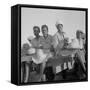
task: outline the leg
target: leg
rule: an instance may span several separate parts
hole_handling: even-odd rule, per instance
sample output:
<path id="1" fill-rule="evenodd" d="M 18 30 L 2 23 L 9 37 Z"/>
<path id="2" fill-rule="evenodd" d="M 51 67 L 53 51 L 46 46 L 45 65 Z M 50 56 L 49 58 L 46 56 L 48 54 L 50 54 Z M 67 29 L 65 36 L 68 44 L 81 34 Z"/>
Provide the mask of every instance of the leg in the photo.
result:
<path id="1" fill-rule="evenodd" d="M 42 62 L 44 63 L 40 64 L 40 73 L 42 81 L 46 81 L 46 77 L 44 73 L 44 69 L 45 69 L 46 62 Z"/>
<path id="2" fill-rule="evenodd" d="M 85 65 L 83 61 L 83 58 L 81 58 L 85 56 L 79 52 L 77 53 L 76 54 L 75 60 L 76 64 L 76 74 L 78 78 L 78 79 L 82 79 L 86 77 L 86 74 L 85 76 L 86 72 L 86 68 Z M 83 55 L 83 56 L 82 57 L 82 55 Z"/>
<path id="3" fill-rule="evenodd" d="M 86 71 L 85 62 L 85 56 L 84 52 L 79 50 L 76 54 L 77 54 L 77 57 L 83 70 L 85 72 Z"/>
<path id="4" fill-rule="evenodd" d="M 29 73 L 30 69 L 29 71 L 29 65 L 31 64 L 27 63 L 25 65 L 25 77 L 24 81 L 26 84 L 29 80 Z"/>
<path id="5" fill-rule="evenodd" d="M 21 63 L 21 83 L 24 83 L 25 73 L 25 63 L 23 63 L 25 62 Z"/>

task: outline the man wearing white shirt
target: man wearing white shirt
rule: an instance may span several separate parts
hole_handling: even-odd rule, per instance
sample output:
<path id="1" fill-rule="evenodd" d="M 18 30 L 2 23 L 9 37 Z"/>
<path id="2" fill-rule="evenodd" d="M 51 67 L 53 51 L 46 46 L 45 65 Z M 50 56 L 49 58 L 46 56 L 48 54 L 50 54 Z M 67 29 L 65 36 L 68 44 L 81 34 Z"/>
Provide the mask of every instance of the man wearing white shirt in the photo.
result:
<path id="1" fill-rule="evenodd" d="M 77 30 L 76 35 L 76 39 L 72 39 L 71 46 L 72 48 L 76 48 L 83 49 L 83 45 L 84 43 L 82 37 L 81 31 Z"/>
<path id="2" fill-rule="evenodd" d="M 81 66 L 82 66 L 84 73 L 86 71 L 85 62 L 86 64 L 85 60 L 85 56 L 84 47 L 84 43 L 82 37 L 82 31 L 78 30 L 77 29 L 76 35 L 76 39 L 73 39 L 71 43 L 71 48 L 75 48 L 79 49 L 76 54 L 77 56 Z"/>

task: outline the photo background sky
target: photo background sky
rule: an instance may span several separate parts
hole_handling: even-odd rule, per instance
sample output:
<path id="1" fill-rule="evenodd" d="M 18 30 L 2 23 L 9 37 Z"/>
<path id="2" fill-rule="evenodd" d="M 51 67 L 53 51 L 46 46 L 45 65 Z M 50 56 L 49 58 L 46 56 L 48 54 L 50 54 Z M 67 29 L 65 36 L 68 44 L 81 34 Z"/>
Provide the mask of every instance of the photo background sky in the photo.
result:
<path id="1" fill-rule="evenodd" d="M 62 10 L 52 9 L 47 9 L 31 8 L 27 8 L 23 7 L 22 9 L 21 7 L 21 46 L 24 43 L 28 43 L 28 42 L 27 38 L 31 36 L 33 36 L 34 38 L 33 31 L 33 26 L 35 26 L 35 25 L 40 27 L 40 29 L 43 24 L 49 25 L 48 26 L 49 30 L 49 34 L 54 35 L 57 31 L 56 26 L 55 28 L 56 21 L 58 21 L 62 23 L 63 25 L 63 31 L 67 34 L 64 36 L 69 37 L 69 39 L 75 38 L 75 33 L 77 29 L 79 29 L 83 31 L 85 34 L 85 11 L 81 11 L 69 10 L 64 10 L 60 9 Z M 39 34 L 42 35 L 42 33 Z"/>

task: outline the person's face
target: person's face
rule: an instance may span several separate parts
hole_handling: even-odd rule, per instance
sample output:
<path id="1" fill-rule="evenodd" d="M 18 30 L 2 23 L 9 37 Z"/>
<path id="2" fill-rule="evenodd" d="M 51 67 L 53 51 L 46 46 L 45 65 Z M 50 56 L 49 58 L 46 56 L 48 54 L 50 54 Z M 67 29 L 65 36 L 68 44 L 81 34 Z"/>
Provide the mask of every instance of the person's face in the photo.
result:
<path id="1" fill-rule="evenodd" d="M 36 37 L 39 36 L 40 30 L 39 32 L 39 28 L 34 28 L 34 34 Z"/>
<path id="2" fill-rule="evenodd" d="M 77 38 L 80 39 L 82 38 L 82 34 L 81 33 L 77 33 Z"/>
<path id="3" fill-rule="evenodd" d="M 42 28 L 42 32 L 43 36 L 47 36 L 48 35 L 48 31 L 47 27 L 43 27 L 45 28 Z"/>
<path id="4" fill-rule="evenodd" d="M 58 24 L 57 27 L 58 31 L 61 32 L 63 31 L 63 26 L 60 24 Z"/>

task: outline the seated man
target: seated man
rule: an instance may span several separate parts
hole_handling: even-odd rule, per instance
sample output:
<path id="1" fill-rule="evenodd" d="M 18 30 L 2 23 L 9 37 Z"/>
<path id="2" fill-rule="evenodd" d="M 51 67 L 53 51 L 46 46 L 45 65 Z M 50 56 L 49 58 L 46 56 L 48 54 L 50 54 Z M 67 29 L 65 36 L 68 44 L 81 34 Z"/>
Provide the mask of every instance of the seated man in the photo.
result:
<path id="1" fill-rule="evenodd" d="M 71 41 L 71 48 L 77 48 L 78 50 L 76 54 L 77 58 L 78 59 L 74 59 L 79 61 L 77 61 L 78 63 L 78 65 L 79 63 L 82 69 L 84 75 L 85 71 L 86 73 L 86 69 L 85 65 L 86 61 L 85 60 L 85 56 L 84 43 L 82 37 L 82 31 L 78 30 L 76 32 L 76 39 L 73 39 L 72 43 Z M 80 72 L 80 71 L 79 70 L 79 72 Z"/>
<path id="2" fill-rule="evenodd" d="M 82 37 L 82 32 L 79 30 L 77 30 L 76 35 L 76 40 L 75 38 L 71 44 L 71 47 L 74 48 L 82 49 L 77 52 L 78 54 L 79 59 L 80 57 L 80 62 L 81 62 L 84 70 L 86 70 L 84 63 L 85 65 L 85 58 L 84 47 L 84 43 Z"/>
<path id="3" fill-rule="evenodd" d="M 42 28 L 41 26 L 43 36 L 41 40 L 42 50 L 43 48 L 44 53 L 48 54 L 47 55 L 46 61 L 42 63 L 42 72 L 43 72 L 45 68 L 46 62 L 48 59 L 49 58 L 53 56 L 54 48 L 53 50 L 52 41 L 52 36 L 48 34 L 48 30 L 49 32 L 48 27 L 47 25 L 42 25 Z M 45 79 L 45 76 L 43 76 L 43 79 Z"/>

